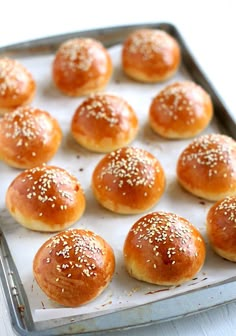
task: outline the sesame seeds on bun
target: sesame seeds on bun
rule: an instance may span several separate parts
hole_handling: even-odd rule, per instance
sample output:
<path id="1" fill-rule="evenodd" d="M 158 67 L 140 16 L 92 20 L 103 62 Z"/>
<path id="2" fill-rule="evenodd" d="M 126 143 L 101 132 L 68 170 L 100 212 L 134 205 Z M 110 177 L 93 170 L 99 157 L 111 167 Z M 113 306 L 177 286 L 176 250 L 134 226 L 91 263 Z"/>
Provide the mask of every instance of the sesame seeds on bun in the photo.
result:
<path id="1" fill-rule="evenodd" d="M 208 211 L 206 223 L 207 231 L 208 238 L 212 247 L 217 254 L 226 259 L 231 261 L 236 262 L 236 195 L 234 196 L 229 196 L 216 202 Z"/>
<path id="2" fill-rule="evenodd" d="M 154 29 L 139 29 L 130 34 L 124 42 L 122 52 L 122 67 L 125 73 L 130 77 L 135 80 L 143 82 L 157 82 L 166 80 L 175 74 L 179 67 L 181 58 L 180 48 L 177 41 L 170 35 L 162 30 Z"/>
<path id="3" fill-rule="evenodd" d="M 125 240 L 123 251 L 126 268 L 130 276 L 142 281 L 159 285 L 177 285 L 190 280 L 198 273 L 204 264 L 206 252 L 205 244 L 201 235 L 197 229 L 186 219 L 173 213 L 159 211 L 148 214 L 140 218 L 130 229 Z"/>
<path id="4" fill-rule="evenodd" d="M 36 84 L 31 74 L 21 63 L 16 60 L 5 57 L 0 58 L 0 115 L 5 113 L 10 112 L 16 108 L 23 105 L 28 104 L 32 101 L 35 93 L 36 88 Z"/>
<path id="5" fill-rule="evenodd" d="M 52 232 L 62 230 L 70 226 L 80 219 L 84 211 L 86 202 L 83 191 L 76 177 L 72 175 L 64 169 L 58 167 L 42 165 L 22 172 L 15 178 L 9 186 L 6 195 L 6 206 L 9 212 L 15 220 L 26 228 L 36 231 L 41 231 Z"/>
<path id="6" fill-rule="evenodd" d="M 36 166 L 48 162 L 56 153 L 60 145 L 62 137 L 62 132 L 58 122 L 46 111 L 36 108 L 28 106 L 24 106 L 16 109 L 12 112 L 6 113 L 0 121 L 0 158 L 9 165 L 14 167 L 23 169 L 35 167 Z"/>
<path id="7" fill-rule="evenodd" d="M 109 94 L 100 94 L 92 95 L 82 102 L 82 103 L 75 111 L 71 124 L 71 130 L 73 135 L 77 142 L 87 149 L 98 152 L 108 152 L 124 146 L 130 143 L 136 136 L 138 129 L 138 119 L 133 109 L 123 98 Z"/>
<path id="8" fill-rule="evenodd" d="M 57 52 L 53 61 L 52 72 L 53 80 L 57 88 L 66 95 L 73 96 L 81 96 L 102 90 L 109 82 L 112 72 L 112 64 L 110 56 L 107 51 L 99 41 L 89 38 L 74 38 L 76 39 L 71 39 L 62 43 Z"/>
<path id="9" fill-rule="evenodd" d="M 165 187 L 165 173 L 159 161 L 150 153 L 142 149 L 131 147 L 123 147 L 104 156 L 97 165 L 94 170 L 92 177 L 92 189 L 95 196 L 100 204 L 111 211 L 123 214 L 133 214 L 142 212 L 152 207 L 158 202 L 164 191 Z"/>
<path id="10" fill-rule="evenodd" d="M 149 121 L 151 126 L 154 131 L 165 138 L 176 139 L 181 139 L 195 136 L 206 128 L 211 120 L 213 115 L 213 107 L 211 99 L 205 90 L 193 82 L 189 81 L 184 81 L 182 82 L 176 82 L 167 86 L 156 95 L 151 104 L 149 111 Z"/>
<path id="11" fill-rule="evenodd" d="M 215 201 L 223 198 L 227 196 L 236 195 L 236 142 L 228 136 L 221 134 L 208 134 L 195 139 L 185 148 L 179 157 L 177 164 L 177 177 L 179 182 L 186 190 L 195 195 L 211 201 Z"/>
<path id="12" fill-rule="evenodd" d="M 93 232 L 88 230 L 76 229 L 70 229 L 59 233 L 48 240 L 40 247 L 34 258 L 33 265 L 33 270 L 35 278 L 38 284 L 48 297 L 59 304 L 69 307 L 76 307 L 95 299 L 109 285 L 115 269 L 115 259 L 113 250 L 110 246 L 104 239 Z"/>

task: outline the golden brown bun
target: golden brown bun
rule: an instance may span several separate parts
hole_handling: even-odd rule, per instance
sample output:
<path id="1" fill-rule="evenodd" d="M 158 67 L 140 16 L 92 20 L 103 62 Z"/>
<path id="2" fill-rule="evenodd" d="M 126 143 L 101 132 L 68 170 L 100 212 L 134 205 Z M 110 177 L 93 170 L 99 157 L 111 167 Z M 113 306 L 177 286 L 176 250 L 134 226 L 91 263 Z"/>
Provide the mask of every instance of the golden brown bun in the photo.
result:
<path id="1" fill-rule="evenodd" d="M 18 223 L 31 230 L 52 232 L 62 230 L 74 224 L 83 214 L 85 207 L 85 199 L 83 191 L 76 177 L 75 177 L 65 170 L 59 167 L 42 165 L 20 173 L 12 182 L 8 188 L 6 195 L 6 206 L 12 216 Z"/>
<path id="2" fill-rule="evenodd" d="M 62 132 L 57 120 L 52 117 L 48 112 L 39 109 L 27 106 L 17 108 L 14 112 L 6 113 L 0 121 L 0 158 L 9 165 L 14 167 L 23 169 L 35 167 L 36 166 L 49 161 L 56 153 L 60 145 L 62 137 Z"/>
<path id="3" fill-rule="evenodd" d="M 156 82 L 163 81 L 173 76 L 179 67 L 181 59 L 181 55 L 180 48 L 177 41 L 167 33 L 163 31 L 155 29 L 140 29 L 130 34 L 123 44 L 122 55 L 122 66 L 125 73 L 133 79 L 143 82 Z"/>
<path id="4" fill-rule="evenodd" d="M 208 237 L 212 247 L 218 255 L 228 260 L 236 262 L 236 196 L 229 196 L 214 204 L 208 211 L 206 224 Z"/>
<path id="5" fill-rule="evenodd" d="M 71 131 L 75 139 L 79 144 L 88 149 L 97 152 L 108 152 L 124 146 L 130 143 L 136 136 L 138 128 L 138 119 L 133 109 L 123 98 L 109 94 L 96 94 L 86 99 L 76 110 L 71 123 Z"/>
<path id="6" fill-rule="evenodd" d="M 111 59 L 107 51 L 100 42 L 89 38 L 76 38 L 64 42 L 59 48 L 54 59 L 52 73 L 54 82 L 58 89 L 68 96 L 80 96 L 99 91 L 105 87 L 110 79 L 112 72 L 112 64 Z"/>
<path id="7" fill-rule="evenodd" d="M 11 111 L 20 106 L 28 104 L 32 101 L 36 90 L 36 85 L 34 79 L 30 73 L 22 64 L 15 60 L 4 57 L 5 58 L 0 58 L 0 115 Z"/>
<path id="8" fill-rule="evenodd" d="M 163 168 L 157 159 L 150 153 L 142 149 L 130 147 L 124 147 L 104 156 L 97 165 L 94 170 L 92 177 L 92 187 L 94 195 L 99 203 L 106 208 L 114 212 L 122 214 L 131 214 L 140 213 L 149 209 L 156 204 L 164 192 L 165 186 L 165 176 Z"/>
<path id="9" fill-rule="evenodd" d="M 112 249 L 104 239 L 91 231 L 79 229 L 74 229 L 61 232 L 48 240 L 42 245 L 34 257 L 33 266 L 33 270 L 35 278 L 39 286 L 42 290 L 49 298 L 62 305 L 69 307 L 76 307 L 95 299 L 107 286 L 110 282 L 114 272 L 115 266 L 115 257 Z"/>
<path id="10" fill-rule="evenodd" d="M 220 134 L 207 134 L 209 135 L 204 135 L 192 141 L 183 151 L 179 157 L 177 164 L 177 175 L 179 182 L 186 190 L 195 195 L 211 201 L 218 200 L 231 195 L 236 195 L 236 142 L 228 136 Z"/>
<path id="11" fill-rule="evenodd" d="M 201 235 L 197 229 L 186 219 L 172 213 L 164 212 L 153 212 L 142 217 L 134 224 L 128 233 L 125 241 L 123 250 L 125 263 L 128 273 L 133 277 L 142 281 L 159 285 L 178 285 L 190 280 L 200 271 L 204 263 L 206 253 L 205 244 Z"/>
<path id="12" fill-rule="evenodd" d="M 149 111 L 149 121 L 151 126 L 154 131 L 165 138 L 176 139 L 187 138 L 195 136 L 207 127 L 212 118 L 213 112 L 213 105 L 210 96 L 198 85 L 190 81 L 184 81 L 182 82 L 175 82 L 165 87 L 152 101 Z"/>

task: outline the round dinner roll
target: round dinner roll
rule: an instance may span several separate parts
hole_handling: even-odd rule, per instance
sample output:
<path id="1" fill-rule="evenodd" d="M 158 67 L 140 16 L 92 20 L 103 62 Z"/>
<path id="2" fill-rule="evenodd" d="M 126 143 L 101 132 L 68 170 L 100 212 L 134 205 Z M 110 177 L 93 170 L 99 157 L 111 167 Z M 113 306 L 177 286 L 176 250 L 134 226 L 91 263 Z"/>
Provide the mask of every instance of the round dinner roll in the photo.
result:
<path id="1" fill-rule="evenodd" d="M 84 211 L 86 203 L 84 193 L 76 177 L 72 175 L 64 169 L 58 167 L 42 165 L 22 172 L 15 178 L 9 186 L 6 193 L 6 206 L 9 212 L 16 221 L 30 230 L 39 231 L 51 232 L 63 230 L 76 222 L 82 215 Z"/>
<path id="2" fill-rule="evenodd" d="M 164 192 L 165 186 L 165 173 L 159 161 L 150 153 L 143 149 L 131 147 L 124 147 L 105 155 L 100 161 L 95 168 L 92 177 L 92 190 L 98 202 L 104 207 L 116 213 L 125 214 L 133 214 L 140 213 L 149 209 L 157 203 Z"/>
<path id="3" fill-rule="evenodd" d="M 231 261 L 236 262 L 236 195 L 234 196 L 229 196 L 215 203 L 209 210 L 207 216 L 206 224 L 207 230 L 207 234 L 211 245 L 215 252 L 222 257 L 226 259 Z"/>
<path id="4" fill-rule="evenodd" d="M 108 152 L 124 146 L 130 143 L 136 136 L 138 129 L 138 119 L 133 109 L 123 98 L 110 94 L 96 94 L 87 98 L 76 110 L 72 119 L 71 128 L 72 135 L 79 144 L 88 149 L 97 152 Z"/>
<path id="5" fill-rule="evenodd" d="M 48 112 L 40 109 L 28 106 L 22 106 L 9 113 L 6 113 L 0 121 L 0 158 L 10 166 L 23 169 L 35 167 L 36 166 L 49 161 L 56 153 L 60 145 L 62 137 L 62 131 L 56 119 L 51 116 Z"/>
<path id="6" fill-rule="evenodd" d="M 196 135 L 205 129 L 211 120 L 213 115 L 213 106 L 211 98 L 203 88 L 191 81 L 184 81 L 180 82 L 175 82 L 165 87 L 158 93 L 151 103 L 149 111 L 149 121 L 150 125 L 154 131 L 165 138 L 176 139 L 188 138 Z"/>
<path id="7" fill-rule="evenodd" d="M 130 34 L 124 42 L 122 50 L 122 67 L 124 71 L 128 76 L 137 81 L 153 83 L 166 80 L 175 74 L 175 73 L 179 67 L 181 59 L 181 53 L 179 44 L 172 36 L 162 30 L 154 29 L 139 29 Z"/>
<path id="8" fill-rule="evenodd" d="M 109 54 L 102 44 L 100 42 L 90 38 L 74 38 L 76 39 L 71 39 L 61 44 L 54 58 L 52 72 L 53 80 L 57 88 L 66 95 L 73 96 L 81 96 L 102 90 L 108 83 L 112 74 L 112 62 Z"/>
<path id="9" fill-rule="evenodd" d="M 114 273 L 115 265 L 115 259 L 113 250 L 110 246 L 103 238 L 91 231 L 79 229 L 74 229 L 61 232 L 48 240 L 40 247 L 33 260 L 33 270 L 34 276 L 39 286 L 48 297 L 59 304 L 69 307 L 74 307 L 79 306 L 93 300 L 104 291 L 110 282 Z"/>
<path id="10" fill-rule="evenodd" d="M 236 142 L 228 136 L 221 134 L 208 134 L 195 139 L 185 148 L 179 157 L 177 164 L 177 177 L 180 184 L 188 191 L 192 194 L 211 201 L 215 201 L 231 195 L 236 195 Z"/>
<path id="11" fill-rule="evenodd" d="M 0 60 L 0 115 L 11 111 L 20 106 L 28 104 L 32 101 L 35 94 L 36 88 L 36 84 L 31 74 L 21 63 L 16 60 L 5 57 L 1 57 Z"/>
<path id="12" fill-rule="evenodd" d="M 188 220 L 173 213 L 165 212 L 153 212 L 142 217 L 133 225 L 129 231 L 125 240 L 123 251 L 125 264 L 127 270 L 130 276 L 142 281 L 158 285 L 173 286 L 181 284 L 194 278 L 204 264 L 206 252 L 205 244 L 200 233 Z"/>

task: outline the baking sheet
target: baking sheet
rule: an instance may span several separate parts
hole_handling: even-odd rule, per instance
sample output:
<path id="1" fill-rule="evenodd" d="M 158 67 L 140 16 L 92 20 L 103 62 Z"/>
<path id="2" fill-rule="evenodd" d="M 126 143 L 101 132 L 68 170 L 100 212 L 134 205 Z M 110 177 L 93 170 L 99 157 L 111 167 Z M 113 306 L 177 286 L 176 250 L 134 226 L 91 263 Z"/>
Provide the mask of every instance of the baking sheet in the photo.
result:
<path id="1" fill-rule="evenodd" d="M 32 261 L 37 249 L 53 234 L 32 232 L 22 227 L 13 220 L 5 209 L 4 201 L 6 189 L 12 180 L 20 171 L 6 166 L 4 163 L 0 163 L 0 171 L 2 184 L 0 192 L 0 222 L 28 298 L 34 322 L 69 316 L 81 316 L 82 320 L 96 313 L 106 313 L 148 303 L 202 288 L 211 285 L 220 283 L 235 277 L 235 265 L 215 255 L 207 244 L 207 258 L 203 268 L 192 281 L 177 287 L 162 287 L 143 283 L 131 278 L 127 273 L 124 267 L 122 253 L 123 243 L 128 231 L 133 224 L 141 215 L 122 216 L 110 212 L 102 208 L 95 200 L 90 189 L 91 175 L 96 164 L 102 158 L 103 154 L 92 153 L 82 148 L 74 141 L 69 132 L 71 120 L 75 110 L 84 98 L 72 98 L 63 96 L 54 86 L 51 79 L 51 66 L 53 55 L 37 56 L 24 57 L 18 58 L 32 73 L 37 83 L 37 93 L 32 105 L 47 110 L 59 121 L 63 131 L 63 142 L 58 152 L 49 164 L 57 165 L 68 170 L 78 178 L 85 192 L 87 203 L 85 214 L 73 227 L 79 227 L 92 230 L 108 241 L 114 250 L 116 258 L 116 272 L 110 285 L 98 298 L 90 303 L 78 308 L 64 308 L 50 301 L 39 288 L 33 278 L 32 269 Z M 121 71 L 120 58 L 121 47 L 119 45 L 108 49 L 114 63 L 114 74 L 105 92 L 117 94 L 127 100 L 136 112 L 139 119 L 139 133 L 132 146 L 146 149 L 155 155 L 161 163 L 165 171 L 167 183 L 165 192 L 160 201 L 151 211 L 161 210 L 174 212 L 188 219 L 198 228 L 207 242 L 205 231 L 205 217 L 211 203 L 191 195 L 183 190 L 177 183 L 175 169 L 178 156 L 191 140 L 166 140 L 153 133 L 148 124 L 148 110 L 152 99 L 162 87 L 174 81 L 192 78 L 182 66 L 174 77 L 162 84 L 144 84 L 135 82 L 127 78 Z M 203 133 L 222 132 L 221 126 L 215 117 L 211 124 Z"/>

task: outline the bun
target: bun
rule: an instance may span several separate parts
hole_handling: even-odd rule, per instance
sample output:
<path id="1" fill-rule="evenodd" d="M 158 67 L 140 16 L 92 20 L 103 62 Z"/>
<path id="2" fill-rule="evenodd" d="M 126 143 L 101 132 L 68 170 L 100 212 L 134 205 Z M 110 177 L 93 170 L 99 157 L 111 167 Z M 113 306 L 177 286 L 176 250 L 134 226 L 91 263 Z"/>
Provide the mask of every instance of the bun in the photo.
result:
<path id="1" fill-rule="evenodd" d="M 46 166 L 42 166 L 33 168 L 20 173 L 12 182 L 8 188 L 6 195 L 6 206 L 13 218 L 20 224 L 29 229 L 36 231 L 42 231 L 51 232 L 63 230 L 76 222 L 83 214 L 85 207 L 85 199 L 83 191 L 76 177 L 75 177 L 65 170 L 61 168 L 53 166 Z"/>
<path id="2" fill-rule="evenodd" d="M 98 202 L 104 207 L 116 213 L 125 214 L 133 214 L 142 212 L 147 210 L 153 206 L 158 202 L 164 191 L 165 185 L 165 176 L 163 168 L 157 159 L 150 153 L 142 149 L 130 147 L 124 147 L 104 156 L 97 165 L 94 170 L 92 177 L 92 190 Z"/>
<path id="3" fill-rule="evenodd" d="M 175 82 L 165 87 L 152 101 L 149 111 L 149 121 L 151 126 L 154 131 L 165 138 L 176 139 L 188 138 L 196 135 L 205 129 L 208 125 L 213 115 L 213 105 L 210 96 L 198 85 L 190 81 L 184 81 L 182 82 Z"/>
<path id="4" fill-rule="evenodd" d="M 208 211 L 206 224 L 207 228 L 207 234 L 211 245 L 215 252 L 222 257 L 226 259 L 231 261 L 236 262 L 236 200 L 236 196 L 229 196 L 219 201 L 212 206 Z"/>
<path id="5" fill-rule="evenodd" d="M 13 111 L 17 107 L 28 104 L 32 101 L 35 94 L 36 89 L 36 85 L 34 79 L 30 73 L 22 64 L 15 60 L 8 58 L 4 57 L 0 59 L 0 115 L 3 115 L 4 113 Z"/>
<path id="6" fill-rule="evenodd" d="M 194 140 L 184 149 L 179 158 L 177 164 L 177 177 L 179 182 L 186 190 L 195 195 L 211 201 L 215 201 L 231 195 L 236 195 L 236 142 L 228 136 L 220 134 L 210 134 L 208 135 L 204 135 Z"/>
<path id="7" fill-rule="evenodd" d="M 205 245 L 202 237 L 196 228 L 186 219 L 175 214 L 166 212 L 153 212 L 142 217 L 133 225 L 128 234 L 125 241 L 123 250 L 125 263 L 128 273 L 133 277 L 142 281 L 158 285 L 178 285 L 190 280 L 200 271 L 204 263 L 206 252 Z"/>
<path id="8" fill-rule="evenodd" d="M 111 280 L 115 267 L 115 260 L 113 250 L 103 238 L 90 231 L 79 229 L 74 229 L 62 232 L 51 238 L 42 245 L 34 257 L 33 266 L 33 270 L 35 278 L 39 286 L 48 297 L 61 305 L 69 307 L 76 307 L 95 299 L 107 286 Z"/>
<path id="9" fill-rule="evenodd" d="M 112 72 L 112 64 L 111 59 L 107 51 L 100 42 L 90 38 L 76 38 L 64 42 L 59 48 L 55 56 L 53 63 L 52 75 L 55 84 L 60 91 L 69 96 L 81 96 L 102 90 L 107 84 L 110 79 Z"/>
<path id="10" fill-rule="evenodd" d="M 163 81 L 173 76 L 179 67 L 181 59 L 181 54 L 179 44 L 174 38 L 164 31 L 152 29 L 139 29 L 128 36 L 123 45 L 122 54 L 122 66 L 125 73 L 130 77 L 135 80 L 143 82 L 156 82 Z"/>
<path id="11" fill-rule="evenodd" d="M 123 99 L 117 96 L 109 94 L 96 94 L 86 99 L 76 110 L 71 123 L 71 131 L 73 136 L 78 143 L 88 149 L 97 152 L 108 152 L 124 146 L 130 143 L 136 136 L 138 128 L 138 119 L 132 107 Z"/>
<path id="12" fill-rule="evenodd" d="M 49 161 L 56 153 L 60 145 L 62 137 L 62 131 L 57 121 L 46 111 L 27 106 L 20 107 L 10 113 L 6 113 L 0 121 L 0 158 L 10 166 L 23 169 L 35 167 L 36 166 Z"/>

